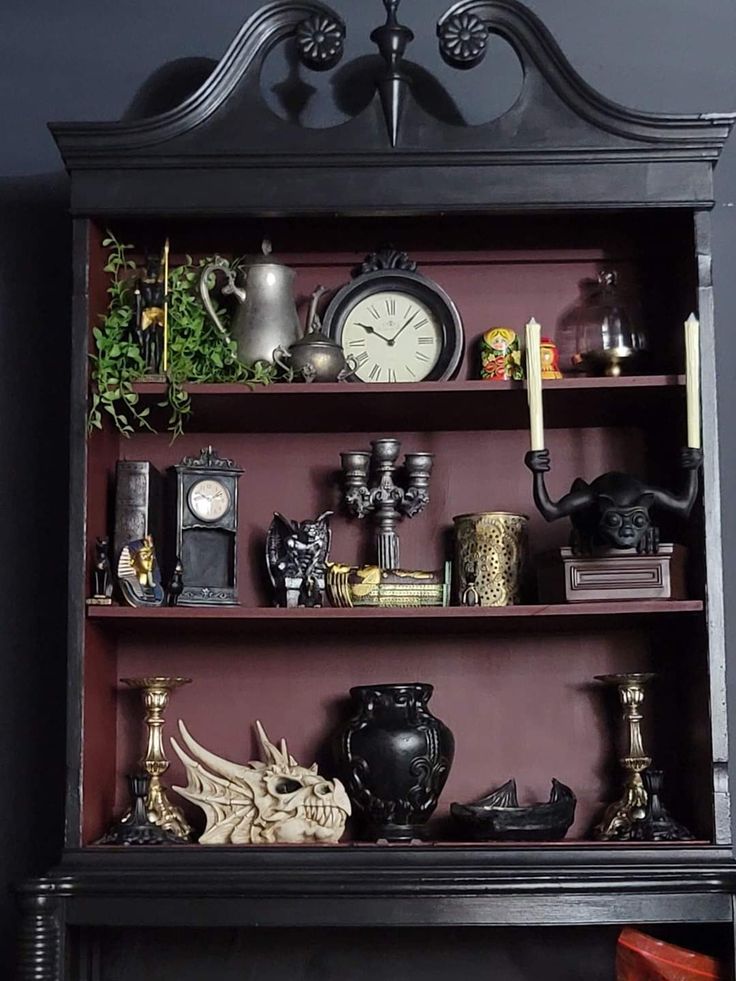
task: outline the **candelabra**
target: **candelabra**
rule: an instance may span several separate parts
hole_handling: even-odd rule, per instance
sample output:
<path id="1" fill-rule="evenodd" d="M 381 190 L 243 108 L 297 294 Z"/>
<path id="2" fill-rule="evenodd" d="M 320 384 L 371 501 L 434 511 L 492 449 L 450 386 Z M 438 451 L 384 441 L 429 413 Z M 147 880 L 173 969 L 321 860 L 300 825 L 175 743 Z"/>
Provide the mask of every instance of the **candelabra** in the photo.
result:
<path id="1" fill-rule="evenodd" d="M 381 569 L 399 569 L 399 539 L 395 528 L 402 517 L 413 517 L 421 512 L 429 502 L 429 483 L 434 455 L 426 452 L 406 453 L 404 462 L 407 478 L 406 490 L 394 482 L 401 445 L 396 438 L 383 438 L 371 442 L 372 452 L 351 451 L 340 454 L 345 479 L 344 500 L 349 511 L 360 519 L 373 513 L 376 524 L 377 563 Z M 373 484 L 369 483 L 372 471 L 374 476 Z"/>
<path id="2" fill-rule="evenodd" d="M 648 815 L 648 796 L 641 774 L 651 765 L 652 759 L 644 753 L 641 730 L 642 712 L 646 684 L 656 675 L 649 673 L 628 673 L 596 676 L 597 680 L 617 687 L 623 711 L 623 719 L 628 725 L 628 752 L 620 761 L 622 768 L 627 772 L 622 797 L 608 807 L 601 822 L 595 829 L 594 833 L 597 840 L 628 840 L 638 837 L 638 828 Z"/>

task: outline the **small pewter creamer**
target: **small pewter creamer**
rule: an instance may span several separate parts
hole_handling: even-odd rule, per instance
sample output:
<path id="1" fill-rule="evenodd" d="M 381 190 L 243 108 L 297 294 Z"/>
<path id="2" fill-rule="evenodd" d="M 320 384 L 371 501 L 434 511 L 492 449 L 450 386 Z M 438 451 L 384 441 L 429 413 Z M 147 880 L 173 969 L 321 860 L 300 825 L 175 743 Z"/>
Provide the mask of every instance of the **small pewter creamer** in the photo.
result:
<path id="1" fill-rule="evenodd" d="M 274 363 L 274 350 L 279 347 L 287 348 L 300 338 L 301 331 L 295 303 L 293 285 L 295 274 L 292 269 L 271 259 L 271 242 L 264 240 L 262 247 L 263 255 L 253 259 L 245 266 L 233 266 L 225 259 L 218 256 L 203 269 L 199 283 L 200 295 L 209 316 L 221 332 L 236 343 L 238 360 L 247 366 L 259 361 Z M 225 329 L 217 314 L 210 295 L 210 276 L 220 270 L 228 279 L 221 292 L 235 297 L 238 305 L 233 315 L 229 333 Z"/>
<path id="2" fill-rule="evenodd" d="M 274 350 L 273 361 L 287 371 L 291 371 L 295 381 L 316 382 L 337 382 L 346 380 L 354 374 L 356 369 L 355 360 L 351 357 L 346 358 L 342 348 L 337 342 L 323 333 L 317 310 L 319 299 L 326 290 L 324 286 L 318 286 L 312 294 L 304 336 L 292 344 L 288 351 L 281 347 Z"/>

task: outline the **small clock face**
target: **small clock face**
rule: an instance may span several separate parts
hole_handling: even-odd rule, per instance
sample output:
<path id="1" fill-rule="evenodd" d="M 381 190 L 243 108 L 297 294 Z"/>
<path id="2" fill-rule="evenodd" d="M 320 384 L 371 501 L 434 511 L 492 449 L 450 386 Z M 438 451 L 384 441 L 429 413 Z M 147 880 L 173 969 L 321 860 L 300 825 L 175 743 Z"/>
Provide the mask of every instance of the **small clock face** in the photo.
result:
<path id="1" fill-rule="evenodd" d="M 231 502 L 230 494 L 227 488 L 217 480 L 211 479 L 204 479 L 193 484 L 189 491 L 188 500 L 190 510 L 200 520 L 206 522 L 213 522 L 219 520 L 229 509 Z"/>
<path id="2" fill-rule="evenodd" d="M 345 354 L 352 356 L 357 367 L 356 374 L 359 380 L 369 382 L 405 382 L 420 381 L 428 377 L 436 367 L 443 346 L 443 325 L 435 312 L 419 298 L 394 290 L 376 292 L 359 300 L 348 312 L 344 322 L 341 341 Z"/>

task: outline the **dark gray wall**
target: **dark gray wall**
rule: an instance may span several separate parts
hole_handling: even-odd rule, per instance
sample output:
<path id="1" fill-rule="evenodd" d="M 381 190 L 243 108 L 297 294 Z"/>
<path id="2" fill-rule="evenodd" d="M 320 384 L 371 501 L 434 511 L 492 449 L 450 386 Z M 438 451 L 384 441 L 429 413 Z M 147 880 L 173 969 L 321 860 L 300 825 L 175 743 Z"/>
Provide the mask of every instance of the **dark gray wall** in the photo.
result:
<path id="1" fill-rule="evenodd" d="M 133 0 L 121 5 L 94 0 L 3 0 L 0 10 L 0 114 L 6 122 L 0 147 L 0 318 L 3 342 L 0 358 L 0 455 L 6 475 L 0 483 L 0 514 L 3 518 L 0 572 L 0 759 L 3 777 L 0 816 L 0 881 L 9 884 L 52 863 L 60 842 L 63 763 L 67 333 L 69 310 L 69 230 L 65 215 L 66 184 L 53 143 L 44 125 L 48 119 L 110 119 L 147 106 L 161 107 L 185 91 L 188 76 L 206 73 L 209 59 L 219 58 L 256 1 Z M 736 5 L 733 0 L 616 0 L 533 0 L 530 5 L 545 21 L 585 80 L 618 103 L 655 111 L 715 111 L 736 108 Z M 718 202 L 714 215 L 716 307 L 721 378 L 722 474 L 726 509 L 736 504 L 732 487 L 736 474 L 736 389 L 734 385 L 736 301 L 736 137 L 726 151 L 717 173 Z M 437 56 L 433 26 L 447 0 L 405 0 L 401 13 L 418 35 L 410 57 L 438 75 L 460 110 L 473 123 L 493 115 L 513 89 L 514 60 L 501 50 L 470 76 L 448 71 Z M 383 10 L 377 0 L 343 0 L 334 4 L 350 21 L 348 59 L 371 52 L 367 32 L 381 20 Z M 736 523 L 725 514 L 726 591 L 734 596 Z M 317 125 L 334 116 L 329 78 L 307 78 L 324 92 L 326 108 L 313 98 L 308 118 Z M 7 957 L 14 927 L 9 890 L 0 890 L 0 915 L 3 926 L 0 963 Z M 285 63 L 276 58 L 268 73 L 268 86 L 283 80 Z M 736 650 L 736 614 L 728 618 L 729 651 Z"/>

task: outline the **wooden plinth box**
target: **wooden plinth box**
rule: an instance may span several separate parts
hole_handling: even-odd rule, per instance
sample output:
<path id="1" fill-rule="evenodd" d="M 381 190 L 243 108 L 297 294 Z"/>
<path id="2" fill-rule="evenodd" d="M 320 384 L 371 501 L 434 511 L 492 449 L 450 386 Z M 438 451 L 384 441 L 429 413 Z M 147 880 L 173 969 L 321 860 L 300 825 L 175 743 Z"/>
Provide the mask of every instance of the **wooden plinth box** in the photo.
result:
<path id="1" fill-rule="evenodd" d="M 564 602 L 573 603 L 637 600 L 677 600 L 686 598 L 685 575 L 686 550 L 680 546 L 663 543 L 655 555 L 642 555 L 635 552 L 610 550 L 597 556 L 576 556 L 570 547 L 561 547 L 558 553 L 547 556 L 540 564 L 539 577 L 540 600 L 547 602 Z"/>

